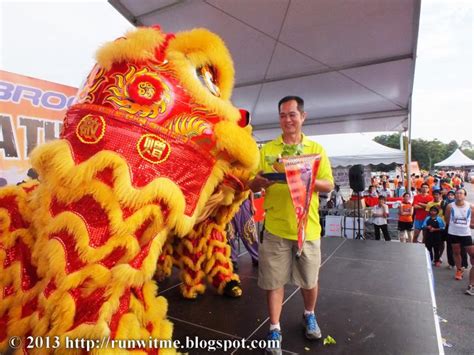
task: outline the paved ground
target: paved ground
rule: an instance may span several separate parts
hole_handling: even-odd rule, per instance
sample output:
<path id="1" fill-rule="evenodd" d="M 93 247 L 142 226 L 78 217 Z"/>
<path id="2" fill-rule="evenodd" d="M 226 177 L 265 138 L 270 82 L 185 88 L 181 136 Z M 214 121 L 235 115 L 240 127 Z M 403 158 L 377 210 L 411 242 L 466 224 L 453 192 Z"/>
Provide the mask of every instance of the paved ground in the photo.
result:
<path id="1" fill-rule="evenodd" d="M 331 335 L 338 343 L 334 346 L 325 346 L 323 341 L 309 341 L 304 338 L 301 326 L 303 307 L 299 290 L 291 284 L 285 287 L 284 305 L 281 320 L 283 335 L 283 353 L 293 355 L 323 353 L 327 354 L 376 355 L 389 354 L 412 355 L 438 354 L 439 337 L 436 331 L 430 283 L 431 278 L 427 270 L 426 252 L 423 245 L 379 242 L 372 240 L 355 240 L 329 237 L 322 240 L 321 253 L 320 295 L 318 299 L 317 315 L 324 337 Z M 180 280 L 175 272 L 173 277 L 160 284 L 160 292 L 169 302 L 168 317 L 174 324 L 173 338 L 186 345 L 189 338 L 256 341 L 265 339 L 269 324 L 264 291 L 257 286 L 257 268 L 253 267 L 248 254 L 242 254 L 239 259 L 239 274 L 244 291 L 241 298 L 231 299 L 219 296 L 210 289 L 204 295 L 193 301 L 183 300 L 179 291 Z M 227 352 L 217 350 L 216 354 L 259 354 L 263 352 L 239 348 L 235 345 Z M 189 353 L 194 355 L 209 354 L 210 351 L 189 346 Z"/>
<path id="2" fill-rule="evenodd" d="M 467 273 L 462 281 L 458 281 L 454 280 L 454 270 L 446 269 L 446 262 L 442 268 L 433 268 L 435 283 L 435 291 L 439 317 L 441 317 L 440 327 L 442 336 L 445 340 L 445 350 L 446 354 L 474 354 L 474 297 L 463 294 L 468 284 Z M 474 203 L 474 184 L 467 184 L 466 189 L 468 193 L 467 198 L 469 202 Z M 444 254 L 443 261 L 447 260 Z"/>

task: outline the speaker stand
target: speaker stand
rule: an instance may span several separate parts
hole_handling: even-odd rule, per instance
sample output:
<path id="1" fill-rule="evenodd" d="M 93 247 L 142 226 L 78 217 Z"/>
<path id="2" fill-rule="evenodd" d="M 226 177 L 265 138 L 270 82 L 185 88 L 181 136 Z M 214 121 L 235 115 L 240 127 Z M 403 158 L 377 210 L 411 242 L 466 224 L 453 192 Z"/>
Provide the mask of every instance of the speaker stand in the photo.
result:
<path id="1" fill-rule="evenodd" d="M 358 197 L 357 202 L 357 222 L 358 226 L 357 233 L 354 239 L 365 240 L 365 238 L 361 232 L 360 221 L 360 192 L 357 192 Z"/>

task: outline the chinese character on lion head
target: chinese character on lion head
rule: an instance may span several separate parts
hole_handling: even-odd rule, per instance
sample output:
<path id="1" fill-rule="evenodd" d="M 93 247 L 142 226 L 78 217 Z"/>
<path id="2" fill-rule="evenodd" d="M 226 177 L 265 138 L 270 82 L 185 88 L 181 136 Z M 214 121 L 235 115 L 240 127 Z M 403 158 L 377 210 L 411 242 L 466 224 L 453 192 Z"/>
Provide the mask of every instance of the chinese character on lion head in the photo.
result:
<path id="1" fill-rule="evenodd" d="M 31 155 L 32 166 L 39 173 L 39 180 L 0 189 L 0 351 L 8 349 L 8 339 L 13 336 L 53 336 L 63 342 L 66 337 L 96 339 L 108 336 L 112 339 L 171 339 L 172 325 L 166 318 L 167 302 L 163 297 L 156 297 L 157 287 L 153 277 L 161 278 L 170 274 L 173 263 L 182 269 L 182 294 L 191 299 L 203 292 L 206 279 L 221 293 L 240 296 L 239 278 L 232 271 L 224 228 L 247 195 L 246 183 L 258 160 L 257 147 L 251 136 L 247 112 L 235 108 L 230 101 L 233 85 L 234 69 L 228 50 L 218 36 L 202 28 L 173 35 L 163 33 L 158 27 L 136 29 L 125 36 L 103 46 L 97 53 L 97 64 L 89 75 L 65 117 L 61 139 L 38 147 Z M 160 349 L 161 354 L 174 349 Z"/>

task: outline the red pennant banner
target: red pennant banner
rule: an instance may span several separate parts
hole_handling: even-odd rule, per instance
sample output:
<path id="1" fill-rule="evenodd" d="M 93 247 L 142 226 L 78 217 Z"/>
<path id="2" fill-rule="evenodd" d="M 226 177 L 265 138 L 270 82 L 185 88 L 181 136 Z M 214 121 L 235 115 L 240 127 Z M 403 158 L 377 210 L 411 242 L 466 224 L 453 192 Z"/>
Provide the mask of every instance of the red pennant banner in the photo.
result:
<path id="1" fill-rule="evenodd" d="M 320 159 L 320 155 L 313 154 L 311 155 L 305 155 L 281 158 L 284 165 L 287 182 L 294 207 L 296 215 L 298 230 L 298 251 L 297 256 L 300 256 L 303 248 L 304 242 L 306 238 L 306 228 L 310 204 L 313 195 L 314 187 L 319 166 Z"/>

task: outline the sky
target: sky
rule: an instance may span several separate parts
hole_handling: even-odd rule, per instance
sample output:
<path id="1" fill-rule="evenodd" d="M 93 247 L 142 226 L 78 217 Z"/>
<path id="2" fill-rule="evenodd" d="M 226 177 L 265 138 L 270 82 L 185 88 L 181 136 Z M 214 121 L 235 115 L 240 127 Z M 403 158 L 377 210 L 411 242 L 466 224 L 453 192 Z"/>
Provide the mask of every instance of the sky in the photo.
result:
<path id="1" fill-rule="evenodd" d="M 474 0 L 423 0 L 422 3 L 415 75 L 412 115 L 413 119 L 412 130 L 414 137 L 431 138 L 436 138 L 447 143 L 453 139 L 461 143 L 462 139 L 467 139 L 474 143 L 473 74 L 473 32 L 474 28 L 473 9 Z"/>
<path id="2" fill-rule="evenodd" d="M 79 87 L 94 64 L 94 50 L 104 43 L 123 35 L 132 25 L 105 0 L 56 0 L 44 1 L 0 0 L 0 69 L 20 74 L 75 87 Z M 473 14 L 474 0 L 422 0 L 412 110 L 412 138 L 436 139 L 446 143 L 454 139 L 459 143 L 466 139 L 474 143 L 473 62 L 473 33 L 474 27 Z M 370 138 L 380 133 L 366 133 Z"/>

